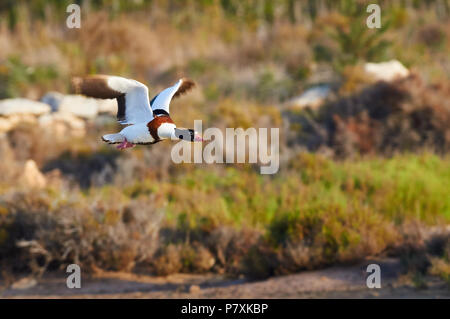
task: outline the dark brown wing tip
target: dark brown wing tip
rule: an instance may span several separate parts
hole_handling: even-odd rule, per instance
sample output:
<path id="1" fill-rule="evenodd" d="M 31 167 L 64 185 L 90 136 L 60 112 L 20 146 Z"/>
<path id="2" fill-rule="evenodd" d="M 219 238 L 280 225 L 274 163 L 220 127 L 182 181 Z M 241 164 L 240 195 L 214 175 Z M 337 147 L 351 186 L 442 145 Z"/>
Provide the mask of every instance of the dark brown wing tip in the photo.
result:
<path id="1" fill-rule="evenodd" d="M 182 83 L 180 87 L 179 87 L 177 91 L 174 95 L 174 97 L 177 97 L 188 92 L 189 91 L 193 88 L 195 87 L 195 83 L 193 80 L 186 78 L 182 78 Z"/>
<path id="2" fill-rule="evenodd" d="M 77 76 L 73 77 L 71 81 L 74 93 L 96 98 L 107 99 L 117 98 L 125 94 L 112 89 L 108 84 L 108 76 L 104 75 L 89 75 L 81 77 Z"/>

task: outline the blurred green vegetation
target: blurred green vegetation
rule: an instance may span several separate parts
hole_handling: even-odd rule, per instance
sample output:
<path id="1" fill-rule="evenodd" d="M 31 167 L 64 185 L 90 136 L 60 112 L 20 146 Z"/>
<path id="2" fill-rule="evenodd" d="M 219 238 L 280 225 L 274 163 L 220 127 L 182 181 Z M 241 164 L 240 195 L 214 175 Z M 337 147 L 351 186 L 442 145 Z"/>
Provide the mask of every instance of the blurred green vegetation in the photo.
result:
<path id="1" fill-rule="evenodd" d="M 51 82 L 58 77 L 58 71 L 54 65 L 43 66 L 42 64 L 35 67 L 25 65 L 21 60 L 19 56 L 12 56 L 3 64 L 3 68 L 0 72 L 0 99 L 16 96 L 20 96 L 21 92 L 29 89 L 32 85 L 37 84 L 42 88 L 47 89 L 51 89 Z"/>
<path id="2" fill-rule="evenodd" d="M 82 28 L 71 30 L 65 27 L 66 6 L 73 1 L 19 1 L 0 2 L 0 98 L 25 97 L 38 99 L 49 90 L 67 93 L 70 76 L 92 73 L 105 73 L 134 78 L 149 85 L 151 95 L 181 76 L 192 77 L 198 84 L 196 90 L 179 101 L 173 101 L 173 119 L 182 126 L 191 125 L 194 119 L 202 119 L 208 127 L 283 127 L 288 123 L 291 136 L 283 133 L 280 147 L 283 158 L 280 174 L 262 177 L 254 165 L 174 165 L 169 162 L 170 144 L 161 143 L 151 148 L 138 147 L 127 153 L 119 153 L 100 144 L 98 136 L 118 127 L 97 127 L 87 120 L 87 136 L 80 138 L 61 137 L 57 142 L 43 137 L 37 126 L 27 125 L 3 135 L 0 189 L 0 266 L 13 271 L 32 271 L 36 263 L 49 270 L 76 261 L 87 267 L 129 271 L 138 266 L 160 275 L 178 272 L 209 272 L 264 277 L 360 260 L 366 257 L 393 251 L 411 241 L 410 224 L 421 230 L 450 223 L 450 162 L 448 157 L 447 110 L 443 102 L 448 97 L 450 28 L 448 1 L 377 1 L 382 7 L 382 29 L 366 29 L 366 5 L 374 1 L 332 0 L 305 1 L 297 0 L 196 0 L 78 1 L 82 8 Z M 363 63 L 397 59 L 420 75 L 403 83 L 372 85 L 361 70 Z M 311 86 L 322 83 L 340 87 L 335 94 L 351 96 L 333 101 L 317 111 L 289 109 L 282 104 Z M 32 158 L 48 177 L 48 185 L 43 190 L 23 189 L 15 181 L 20 162 Z M 38 257 L 15 245 L 22 239 L 38 242 L 48 255 Z M 443 254 L 432 263 L 432 272 L 448 279 L 448 255 Z M 422 151 L 426 147 L 439 151 L 439 155 Z M 304 149 L 317 150 L 318 154 L 307 153 Z M 339 147 L 345 150 L 338 161 Z"/>
<path id="3" fill-rule="evenodd" d="M 387 159 L 378 158 L 336 162 L 317 155 L 304 153 L 293 159 L 288 170 L 274 177 L 261 176 L 245 168 L 228 168 L 224 170 L 196 170 L 156 184 L 154 179 L 144 179 L 119 185 L 91 188 L 86 192 L 72 190 L 68 193 L 50 186 L 41 191 L 28 191 L 0 201 L 0 249 L 3 262 L 19 257 L 13 243 L 25 234 L 27 240 L 36 240 L 47 251 L 52 252 L 50 260 L 53 265 L 68 262 L 75 258 L 84 265 L 116 270 L 130 270 L 138 259 L 159 275 L 181 271 L 190 272 L 202 272 L 221 269 L 232 274 L 246 274 L 253 277 L 261 277 L 326 266 L 338 262 L 350 262 L 391 250 L 411 241 L 411 234 L 405 231 L 406 225 L 415 224 L 434 226 L 450 222 L 450 160 L 427 153 L 420 155 L 406 154 Z M 61 250 L 72 246 L 74 236 L 79 237 L 81 248 L 64 258 Z M 165 220 L 158 218 L 160 209 L 164 209 Z M 71 225 L 75 227 L 72 233 L 65 230 Z M 151 247 L 146 239 L 154 236 Z M 228 249 L 220 245 L 231 245 Z"/>
<path id="4" fill-rule="evenodd" d="M 0 7 L 0 12 L 6 12 L 8 17 L 8 24 L 14 28 L 18 18 L 18 7 L 25 5 L 31 9 L 34 19 L 45 19 L 52 15 L 65 16 L 65 9 L 69 4 L 74 3 L 85 6 L 90 10 L 107 10 L 114 14 L 158 7 L 170 13 L 182 12 L 186 16 L 206 13 L 210 10 L 219 10 L 236 22 L 250 24 L 262 22 L 271 24 L 281 19 L 286 19 L 292 23 L 297 23 L 305 17 L 314 21 L 323 10 L 335 11 L 345 15 L 352 15 L 365 9 L 370 2 L 358 0 L 266 0 L 260 1 L 254 0 L 145 0 L 128 1 L 124 0 L 78 0 L 74 2 L 67 0 L 35 0 L 30 2 L 25 0 L 5 0 Z M 379 0 L 375 2 L 384 9 L 393 10 L 399 22 L 404 19 L 404 8 L 417 9 L 434 6 L 439 12 L 439 18 L 444 18 L 450 14 L 450 6 L 447 0 L 430 0 L 424 1 L 416 0 L 407 2 L 398 1 Z"/>
<path id="5" fill-rule="evenodd" d="M 363 159 L 356 161 L 337 162 L 312 154 L 303 154 L 291 160 L 293 172 L 269 179 L 251 172 L 229 169 L 223 174 L 217 175 L 206 170 L 197 170 L 192 174 L 176 179 L 169 189 L 169 211 L 187 213 L 184 217 L 191 227 L 199 227 L 207 218 L 210 225 L 219 225 L 230 224 L 237 227 L 247 226 L 256 227 L 283 224 L 283 220 L 289 220 L 288 227 L 295 227 L 295 220 L 311 215 L 320 220 L 330 213 L 347 214 L 351 211 L 360 214 L 379 214 L 388 220 L 400 224 L 411 218 L 432 224 L 450 219 L 450 200 L 447 191 L 450 181 L 450 169 L 448 161 L 431 154 L 421 156 L 409 155 L 397 156 L 391 159 Z M 195 199 L 190 192 L 184 192 L 189 189 L 195 189 Z M 283 236 L 288 236 L 291 231 L 282 231 Z M 280 242 L 281 238 L 274 238 L 276 242 Z"/>
<path id="6" fill-rule="evenodd" d="M 369 1 L 340 0 L 336 1 L 276 0 L 215 0 L 195 1 L 191 0 L 87 1 L 79 0 L 82 10 L 82 29 L 71 30 L 65 27 L 66 7 L 72 1 L 3 1 L 0 7 L 4 48 L 0 54 L 1 91 L 4 98 L 27 94 L 26 85 L 21 84 L 24 77 L 19 65 L 14 62 L 16 70 L 11 70 L 11 61 L 19 59 L 22 66 L 35 68 L 37 76 L 26 80 L 35 83 L 36 94 L 43 94 L 50 85 L 59 90 L 68 90 L 64 84 L 73 74 L 98 73 L 111 73 L 135 77 L 145 82 L 156 83 L 177 75 L 190 75 L 203 85 L 204 94 L 209 98 L 217 100 L 217 92 L 237 99 L 250 98 L 264 104 L 282 102 L 299 93 L 306 87 L 326 80 L 314 78 L 316 71 L 331 69 L 332 75 L 327 79 L 346 78 L 345 70 L 348 66 L 368 62 L 377 62 L 394 58 L 408 66 L 415 66 L 428 77 L 438 82 L 449 75 L 445 68 L 449 47 L 448 21 L 450 9 L 447 0 L 414 1 L 406 2 L 376 1 L 381 6 L 382 29 L 368 29 L 365 24 L 369 13 L 365 11 Z"/>

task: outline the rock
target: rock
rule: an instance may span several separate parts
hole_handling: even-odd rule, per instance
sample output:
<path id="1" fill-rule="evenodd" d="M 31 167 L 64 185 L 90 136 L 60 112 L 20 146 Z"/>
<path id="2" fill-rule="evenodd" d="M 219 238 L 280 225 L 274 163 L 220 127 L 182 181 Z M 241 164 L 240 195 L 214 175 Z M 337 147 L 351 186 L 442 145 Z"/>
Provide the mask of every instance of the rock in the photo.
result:
<path id="1" fill-rule="evenodd" d="M 37 119 L 35 115 L 29 114 L 17 114 L 7 117 L 7 119 L 14 125 L 12 126 L 16 126 L 20 123 L 30 124 L 33 125 L 37 123 Z"/>
<path id="2" fill-rule="evenodd" d="M 54 120 L 63 122 L 67 124 L 72 130 L 84 131 L 85 129 L 85 123 L 84 121 L 69 113 L 58 112 L 58 113 L 53 114 Z"/>
<path id="3" fill-rule="evenodd" d="M 43 115 L 38 118 L 38 122 L 40 126 L 44 128 L 49 127 L 54 124 L 53 123 L 54 119 L 53 114 L 47 114 Z"/>
<path id="4" fill-rule="evenodd" d="M 407 77 L 410 73 L 408 69 L 404 67 L 402 63 L 396 60 L 391 60 L 391 61 L 379 63 L 366 63 L 364 67 L 365 72 L 376 80 L 388 81 L 392 81 L 396 79 L 403 78 Z"/>
<path id="5" fill-rule="evenodd" d="M 87 119 L 92 119 L 96 117 L 98 113 L 99 108 L 97 99 L 91 98 L 87 98 L 83 96 L 79 95 L 65 95 L 60 104 L 58 110 L 60 112 L 71 113 L 74 115 Z"/>
<path id="6" fill-rule="evenodd" d="M 17 290 L 25 290 L 33 287 L 37 285 L 37 281 L 34 278 L 26 277 L 17 281 L 12 284 L 11 288 Z"/>
<path id="7" fill-rule="evenodd" d="M 296 107 L 303 108 L 308 106 L 314 108 L 315 108 L 321 105 L 329 95 L 332 91 L 328 85 L 321 85 L 307 89 L 304 93 L 297 97 L 292 99 L 288 103 L 288 105 Z"/>
<path id="8" fill-rule="evenodd" d="M 117 100 L 115 99 L 97 99 L 98 107 L 98 113 L 104 113 L 109 114 L 116 115 L 118 109 Z"/>
<path id="9" fill-rule="evenodd" d="M 15 114 L 8 117 L 0 117 L 0 133 L 8 132 L 9 131 L 13 129 L 20 123 L 30 124 L 32 125 L 36 124 L 37 121 L 35 116 L 30 114 Z"/>
<path id="10" fill-rule="evenodd" d="M 33 160 L 29 159 L 31 160 L 27 160 L 24 167 L 23 172 L 19 179 L 19 184 L 25 187 L 30 188 L 42 188 L 46 186 L 46 180 L 45 176 L 41 173 L 36 164 Z"/>
<path id="11" fill-rule="evenodd" d="M 194 294 L 198 293 L 202 290 L 201 289 L 198 285 L 191 285 L 189 289 L 189 293 Z"/>
<path id="12" fill-rule="evenodd" d="M 95 126 L 99 127 L 110 126 L 117 124 L 117 120 L 115 116 L 104 114 L 99 114 L 94 120 L 94 122 Z"/>
<path id="13" fill-rule="evenodd" d="M 54 112 L 58 111 L 62 100 L 63 100 L 64 96 L 64 94 L 57 92 L 52 92 L 54 91 L 46 93 L 43 97 L 42 97 L 40 101 L 47 104 L 51 107 L 51 111 Z"/>
<path id="14" fill-rule="evenodd" d="M 16 98 L 12 99 L 7 99 L 0 101 L 0 116 L 6 116 L 26 114 L 39 115 L 49 113 L 50 109 L 49 105 L 44 103 L 22 98 Z"/>
<path id="15" fill-rule="evenodd" d="M 10 120 L 7 118 L 1 118 L 0 116 L 0 133 L 7 132 L 13 128 L 14 127 L 14 123 Z"/>
<path id="16" fill-rule="evenodd" d="M 59 136 L 77 136 L 81 137 L 85 135 L 85 122 L 81 119 L 70 113 L 66 112 L 55 112 L 55 113 L 43 115 L 38 120 L 39 124 L 42 128 L 47 130 L 51 129 L 55 132 L 54 135 Z"/>
<path id="17" fill-rule="evenodd" d="M 51 108 L 52 112 L 69 112 L 80 117 L 87 118 L 93 118 L 99 113 L 117 114 L 117 103 L 116 99 L 99 99 L 91 98 L 80 95 L 67 95 L 57 92 L 48 92 L 41 98 L 41 102 L 48 104 Z"/>
<path id="18" fill-rule="evenodd" d="M 38 120 L 40 125 L 44 127 L 44 126 L 48 126 L 53 125 L 53 123 L 57 121 L 65 123 L 73 129 L 80 130 L 84 130 L 85 126 L 85 122 L 72 114 L 67 112 L 55 112 L 57 113 L 48 114 L 41 116 Z"/>

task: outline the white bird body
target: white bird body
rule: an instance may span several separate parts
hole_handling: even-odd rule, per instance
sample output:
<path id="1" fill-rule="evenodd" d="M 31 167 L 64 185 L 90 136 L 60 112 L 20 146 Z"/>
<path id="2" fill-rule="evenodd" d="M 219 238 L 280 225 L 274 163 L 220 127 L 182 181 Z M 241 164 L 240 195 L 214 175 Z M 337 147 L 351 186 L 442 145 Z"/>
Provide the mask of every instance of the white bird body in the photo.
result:
<path id="1" fill-rule="evenodd" d="M 124 136 L 127 140 L 128 141 L 134 144 L 142 143 L 145 144 L 149 143 L 153 143 L 155 140 L 151 135 L 148 129 L 147 124 L 147 123 L 143 122 L 145 123 L 138 123 L 133 125 L 127 126 L 120 131 L 119 134 Z"/>
<path id="2" fill-rule="evenodd" d="M 118 111 L 117 116 L 119 123 L 127 126 L 118 133 L 104 135 L 102 138 L 105 142 L 112 144 L 121 143 L 118 147 L 120 149 L 131 147 L 137 144 L 153 144 L 165 139 L 178 138 L 192 141 L 202 141 L 202 138 L 197 135 L 192 129 L 178 129 L 171 119 L 169 113 L 169 106 L 172 98 L 180 95 L 188 91 L 194 86 L 194 82 L 186 79 L 181 79 L 173 86 L 165 89 L 153 98 L 150 103 L 148 96 L 148 88 L 143 84 L 137 81 L 116 76 L 95 75 L 83 78 L 74 78 L 73 83 L 76 92 L 89 96 L 99 98 L 116 98 L 118 103 Z"/>

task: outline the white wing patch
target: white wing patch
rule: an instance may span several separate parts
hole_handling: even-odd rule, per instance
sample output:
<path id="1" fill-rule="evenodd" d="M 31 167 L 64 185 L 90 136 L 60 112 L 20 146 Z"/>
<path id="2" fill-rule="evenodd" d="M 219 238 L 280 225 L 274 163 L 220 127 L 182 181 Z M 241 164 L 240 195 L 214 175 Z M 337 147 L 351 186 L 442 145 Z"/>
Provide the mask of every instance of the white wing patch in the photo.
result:
<path id="1" fill-rule="evenodd" d="M 143 84 L 137 81 L 115 76 L 111 76 L 107 78 L 107 83 L 110 88 L 114 90 L 125 94 L 124 110 L 120 110 L 119 113 L 122 111 L 124 119 L 120 120 L 120 124 L 134 124 L 148 122 L 153 119 L 153 113 L 150 106 L 147 87 Z"/>
<path id="2" fill-rule="evenodd" d="M 181 78 L 176 84 L 171 87 L 167 88 L 162 91 L 152 100 L 152 105 L 151 103 L 152 110 L 160 109 L 166 111 L 164 112 L 170 113 L 169 111 L 169 107 L 171 100 L 176 92 L 177 92 L 183 81 Z"/>

